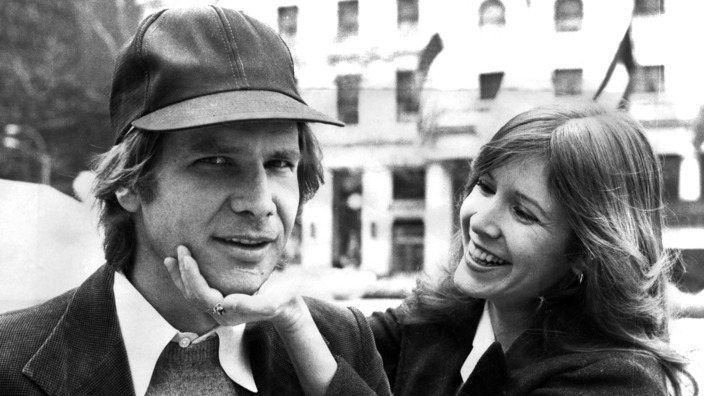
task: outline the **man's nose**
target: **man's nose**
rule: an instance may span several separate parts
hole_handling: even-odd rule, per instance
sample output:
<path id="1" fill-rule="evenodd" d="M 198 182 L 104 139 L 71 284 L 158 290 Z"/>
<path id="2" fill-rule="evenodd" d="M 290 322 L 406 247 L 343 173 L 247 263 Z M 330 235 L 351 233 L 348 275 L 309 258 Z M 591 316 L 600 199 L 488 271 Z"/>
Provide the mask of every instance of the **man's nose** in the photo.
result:
<path id="1" fill-rule="evenodd" d="M 258 218 L 272 216 L 276 211 L 276 206 L 274 202 L 273 195 L 266 170 L 262 167 L 257 169 L 252 169 L 236 181 L 233 187 L 234 191 L 231 196 L 230 203 L 231 208 L 234 212 L 242 214 L 248 214 Z"/>

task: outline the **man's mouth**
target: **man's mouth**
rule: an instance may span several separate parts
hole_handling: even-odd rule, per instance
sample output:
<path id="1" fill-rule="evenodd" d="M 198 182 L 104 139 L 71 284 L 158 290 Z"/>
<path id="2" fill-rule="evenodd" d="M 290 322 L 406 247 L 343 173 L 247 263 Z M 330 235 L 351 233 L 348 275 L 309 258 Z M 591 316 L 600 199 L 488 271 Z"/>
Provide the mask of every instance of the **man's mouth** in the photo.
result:
<path id="1" fill-rule="evenodd" d="M 270 238 L 258 238 L 237 237 L 229 238 L 213 237 L 218 241 L 238 248 L 256 250 L 265 247 L 274 241 Z"/>
<path id="2" fill-rule="evenodd" d="M 481 248 L 477 246 L 470 240 L 468 247 L 468 251 L 469 255 L 473 261 L 480 265 L 487 266 L 496 266 L 509 265 L 509 262 Z"/>

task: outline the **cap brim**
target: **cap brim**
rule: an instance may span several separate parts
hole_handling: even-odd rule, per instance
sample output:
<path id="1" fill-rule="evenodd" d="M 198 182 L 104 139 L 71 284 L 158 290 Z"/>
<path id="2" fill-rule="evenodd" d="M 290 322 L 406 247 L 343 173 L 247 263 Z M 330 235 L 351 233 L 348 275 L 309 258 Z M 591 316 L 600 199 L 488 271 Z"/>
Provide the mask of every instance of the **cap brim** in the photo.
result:
<path id="1" fill-rule="evenodd" d="M 223 123 L 241 121 L 276 119 L 323 123 L 338 126 L 345 126 L 342 122 L 317 111 L 298 101 L 286 95 L 273 91 L 251 90 L 241 90 L 217 93 L 191 99 L 165 107 L 150 113 L 132 122 L 133 126 L 145 130 L 158 131 L 180 129 Z"/>

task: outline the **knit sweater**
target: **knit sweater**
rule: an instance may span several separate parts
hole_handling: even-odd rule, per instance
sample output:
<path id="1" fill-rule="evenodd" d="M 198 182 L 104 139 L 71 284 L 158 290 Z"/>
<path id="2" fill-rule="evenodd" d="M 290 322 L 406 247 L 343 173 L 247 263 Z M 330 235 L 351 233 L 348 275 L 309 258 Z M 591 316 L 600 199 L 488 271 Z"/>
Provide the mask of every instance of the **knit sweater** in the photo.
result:
<path id="1" fill-rule="evenodd" d="M 170 342 L 158 358 L 146 395 L 150 396 L 165 395 L 254 395 L 229 379 L 229 378 L 220 365 L 218 356 L 219 348 L 219 337 L 213 337 L 202 342 L 183 348 L 179 346 L 177 342 Z"/>

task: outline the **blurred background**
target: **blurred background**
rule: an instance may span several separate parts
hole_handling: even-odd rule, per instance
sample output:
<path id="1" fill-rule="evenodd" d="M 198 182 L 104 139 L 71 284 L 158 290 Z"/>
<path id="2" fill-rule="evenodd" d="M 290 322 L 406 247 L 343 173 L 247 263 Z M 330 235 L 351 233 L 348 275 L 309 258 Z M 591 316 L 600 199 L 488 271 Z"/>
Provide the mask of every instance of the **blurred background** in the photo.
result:
<path id="1" fill-rule="evenodd" d="M 553 101 L 596 100 L 608 107 L 625 109 L 644 125 L 664 169 L 667 206 L 665 246 L 682 251 L 677 280 L 683 290 L 694 293 L 704 289 L 704 159 L 702 148 L 704 140 L 704 61 L 699 42 L 704 36 L 704 2 L 678 0 L 279 0 L 257 1 L 138 0 L 3 0 L 0 5 L 0 236 L 3 260 L 0 266 L 0 311 L 29 305 L 77 285 L 102 262 L 100 239 L 91 209 L 89 159 L 112 145 L 108 108 L 111 75 L 116 54 L 144 16 L 161 8 L 210 3 L 242 10 L 277 29 L 291 49 L 302 96 L 312 107 L 336 116 L 348 125 L 343 129 L 314 124 L 314 130 L 323 146 L 326 182 L 298 220 L 288 252 L 286 278 L 303 282 L 306 293 L 360 307 L 367 312 L 395 305 L 410 292 L 418 275 L 436 276 L 448 260 L 452 236 L 457 227 L 458 199 L 473 157 L 500 125 L 522 110 Z"/>

